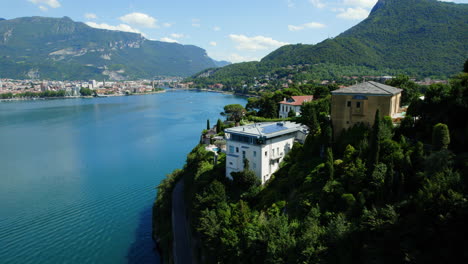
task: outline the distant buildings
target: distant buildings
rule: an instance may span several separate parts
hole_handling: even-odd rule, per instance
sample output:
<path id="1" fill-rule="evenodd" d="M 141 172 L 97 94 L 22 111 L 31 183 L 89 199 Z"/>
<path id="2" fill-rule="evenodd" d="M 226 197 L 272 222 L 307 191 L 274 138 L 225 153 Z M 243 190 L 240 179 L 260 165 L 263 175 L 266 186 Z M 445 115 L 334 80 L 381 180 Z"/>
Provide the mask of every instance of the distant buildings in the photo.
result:
<path id="1" fill-rule="evenodd" d="M 331 108 L 331 116 L 335 137 L 341 134 L 342 130 L 351 127 L 357 123 L 363 123 L 373 125 L 376 111 L 379 108 L 381 116 L 394 116 L 399 112 L 402 89 L 397 88 L 372 81 L 361 83 L 352 86 L 332 91 Z"/>
<path id="2" fill-rule="evenodd" d="M 99 88 L 97 86 L 97 84 L 96 80 L 90 80 L 88 85 L 89 89 L 93 89 L 92 90 Z"/>
<path id="3" fill-rule="evenodd" d="M 261 180 L 262 185 L 271 177 L 271 175 L 279 169 L 279 165 L 286 155 L 292 148 L 295 140 L 303 142 L 308 132 L 307 127 L 293 122 L 281 122 L 279 123 L 261 123 L 225 129 L 226 143 L 226 176 L 231 178 L 231 172 L 238 172 L 244 170 L 244 159 L 249 160 L 249 169 L 253 171 Z"/>
<path id="4" fill-rule="evenodd" d="M 310 95 L 306 95 L 308 96 L 293 96 L 289 99 L 283 98 L 285 99 L 278 104 L 280 104 L 279 109 L 279 117 L 282 118 L 287 118 L 290 111 L 292 110 L 296 113 L 296 117 L 301 115 L 301 109 L 300 109 L 303 104 L 303 103 L 312 101 L 314 96 Z"/>

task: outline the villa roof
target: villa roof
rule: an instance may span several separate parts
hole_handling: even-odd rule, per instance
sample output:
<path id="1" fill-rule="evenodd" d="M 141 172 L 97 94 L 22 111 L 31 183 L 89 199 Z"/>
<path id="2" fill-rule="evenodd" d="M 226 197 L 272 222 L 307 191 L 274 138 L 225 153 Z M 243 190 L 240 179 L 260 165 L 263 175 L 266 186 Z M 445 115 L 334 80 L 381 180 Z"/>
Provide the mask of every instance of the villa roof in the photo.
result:
<path id="1" fill-rule="evenodd" d="M 308 95 L 304 96 L 293 96 L 289 99 L 281 101 L 280 104 L 282 104 L 298 106 L 302 105 L 305 102 L 309 102 L 313 100 L 313 95 Z"/>
<path id="2" fill-rule="evenodd" d="M 332 91 L 332 95 L 337 95 L 356 94 L 379 95 L 394 95 L 398 94 L 402 92 L 402 89 L 397 88 L 387 85 L 372 81 L 368 81 L 368 82 L 361 83 L 348 87 Z"/>
<path id="3" fill-rule="evenodd" d="M 258 138 L 262 137 L 269 138 L 277 137 L 282 135 L 307 129 L 307 127 L 303 125 L 296 123 L 287 121 L 285 122 L 268 122 L 256 123 L 248 125 L 236 127 L 225 129 L 225 133 L 230 134 L 235 134 L 248 136 L 252 136 Z"/>

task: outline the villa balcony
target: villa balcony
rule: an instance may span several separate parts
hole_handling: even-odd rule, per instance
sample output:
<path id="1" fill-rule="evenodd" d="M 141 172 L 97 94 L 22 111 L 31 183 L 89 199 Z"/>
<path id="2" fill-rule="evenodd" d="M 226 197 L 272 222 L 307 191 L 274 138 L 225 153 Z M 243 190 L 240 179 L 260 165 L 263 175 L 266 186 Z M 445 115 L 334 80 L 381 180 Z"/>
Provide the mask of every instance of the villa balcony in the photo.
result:
<path id="1" fill-rule="evenodd" d="M 270 155 L 270 161 L 275 161 L 280 159 L 284 157 L 284 153 L 282 151 L 281 153 L 277 153 Z"/>

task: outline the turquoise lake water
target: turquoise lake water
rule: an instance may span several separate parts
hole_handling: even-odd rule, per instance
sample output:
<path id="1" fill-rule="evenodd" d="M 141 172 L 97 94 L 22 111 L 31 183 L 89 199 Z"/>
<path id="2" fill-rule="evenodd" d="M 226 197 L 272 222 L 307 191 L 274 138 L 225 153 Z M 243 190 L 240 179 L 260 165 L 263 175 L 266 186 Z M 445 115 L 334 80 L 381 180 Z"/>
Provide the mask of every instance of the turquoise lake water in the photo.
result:
<path id="1" fill-rule="evenodd" d="M 153 253 L 153 243 L 151 239 L 151 207 L 156 194 L 156 185 L 171 171 L 182 166 L 189 151 L 198 143 L 201 130 L 206 128 L 206 118 L 214 125 L 224 105 L 236 103 L 245 105 L 246 99 L 229 95 L 205 92 L 170 91 L 162 94 L 138 96 L 15 102 L 0 102 L 0 263 L 159 263 L 159 257 Z"/>

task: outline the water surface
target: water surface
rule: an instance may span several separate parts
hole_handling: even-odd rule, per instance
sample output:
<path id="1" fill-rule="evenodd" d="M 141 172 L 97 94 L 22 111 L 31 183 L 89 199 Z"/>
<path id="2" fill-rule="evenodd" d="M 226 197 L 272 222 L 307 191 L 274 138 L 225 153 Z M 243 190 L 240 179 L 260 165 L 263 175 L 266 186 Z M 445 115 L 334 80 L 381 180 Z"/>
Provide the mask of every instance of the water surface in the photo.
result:
<path id="1" fill-rule="evenodd" d="M 139 96 L 17 102 L 0 102 L 0 263 L 159 263 L 159 258 L 153 252 L 153 244 L 151 238 L 151 207 L 156 194 L 155 186 L 171 171 L 182 166 L 187 153 L 198 143 L 200 131 L 205 128 L 208 117 L 214 125 L 224 105 L 235 103 L 245 104 L 245 99 L 233 96 L 206 92 L 173 91 L 161 94 Z"/>

